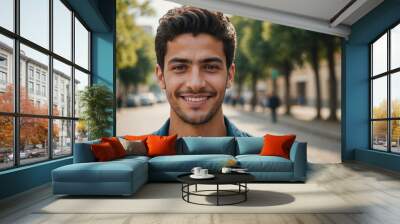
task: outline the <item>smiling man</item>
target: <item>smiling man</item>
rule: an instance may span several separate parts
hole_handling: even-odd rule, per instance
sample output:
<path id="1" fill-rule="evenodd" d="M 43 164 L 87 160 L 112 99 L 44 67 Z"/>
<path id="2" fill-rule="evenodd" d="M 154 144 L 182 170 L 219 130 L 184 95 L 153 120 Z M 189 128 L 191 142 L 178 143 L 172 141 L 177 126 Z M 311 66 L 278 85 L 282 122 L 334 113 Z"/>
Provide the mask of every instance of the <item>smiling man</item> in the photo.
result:
<path id="1" fill-rule="evenodd" d="M 185 6 L 170 10 L 160 20 L 155 40 L 157 60 L 156 74 L 160 87 L 165 90 L 170 107 L 170 117 L 162 127 L 153 134 L 160 135 L 172 135 L 176 134 L 180 137 L 187 136 L 248 136 L 250 135 L 237 129 L 223 114 L 222 105 L 226 89 L 232 87 L 235 71 L 234 61 L 236 42 L 236 32 L 228 18 L 219 12 L 213 12 L 203 9 Z"/>

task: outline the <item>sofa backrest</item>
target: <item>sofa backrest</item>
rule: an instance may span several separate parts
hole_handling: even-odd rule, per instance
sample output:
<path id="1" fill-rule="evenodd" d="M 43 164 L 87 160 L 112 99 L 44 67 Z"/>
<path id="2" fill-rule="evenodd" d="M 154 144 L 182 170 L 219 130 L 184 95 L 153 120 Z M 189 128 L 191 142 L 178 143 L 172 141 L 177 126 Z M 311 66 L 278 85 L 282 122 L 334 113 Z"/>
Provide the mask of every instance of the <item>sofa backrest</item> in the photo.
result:
<path id="1" fill-rule="evenodd" d="M 177 145 L 177 154 L 188 154 L 192 155 L 197 154 L 218 154 L 235 155 L 235 141 L 234 137 L 183 137 L 178 140 Z"/>
<path id="2" fill-rule="evenodd" d="M 95 162 L 96 160 L 92 151 L 91 150 L 91 145 L 100 143 L 100 142 L 99 138 L 98 140 L 87 141 L 85 142 L 75 143 L 74 147 L 73 160 L 74 163 L 80 163 L 91 162 Z"/>
<path id="3" fill-rule="evenodd" d="M 236 155 L 251 154 L 259 154 L 263 146 L 263 137 L 236 137 Z"/>

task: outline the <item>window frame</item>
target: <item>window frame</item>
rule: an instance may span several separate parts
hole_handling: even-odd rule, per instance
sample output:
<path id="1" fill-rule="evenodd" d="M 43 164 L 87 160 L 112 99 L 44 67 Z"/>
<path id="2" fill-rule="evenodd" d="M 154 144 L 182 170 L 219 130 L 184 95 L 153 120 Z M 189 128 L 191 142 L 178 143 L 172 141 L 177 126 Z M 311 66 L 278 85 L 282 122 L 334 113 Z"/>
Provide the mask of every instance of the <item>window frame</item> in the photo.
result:
<path id="1" fill-rule="evenodd" d="M 399 72 L 400 72 L 400 67 L 395 68 L 391 69 L 391 33 L 392 29 L 400 25 L 400 21 L 397 21 L 380 34 L 368 44 L 369 50 L 369 106 L 369 150 L 384 152 L 394 154 L 400 154 L 400 152 L 392 152 L 392 139 L 391 133 L 392 129 L 391 125 L 392 121 L 400 121 L 400 117 L 392 117 L 391 104 L 392 104 L 391 93 L 391 82 L 392 76 Z M 387 112 L 386 114 L 386 118 L 373 118 L 373 81 L 382 77 L 386 77 L 387 95 L 387 103 L 386 107 Z M 374 75 L 373 72 L 373 44 L 378 40 L 386 34 L 387 36 L 387 64 L 386 71 L 382 73 Z M 374 148 L 373 137 L 373 122 L 377 121 L 386 121 L 387 125 L 386 136 L 387 134 L 386 143 L 386 151 L 381 150 Z"/>
<path id="2" fill-rule="evenodd" d="M 14 80 L 14 99 L 13 112 L 4 112 L 0 111 L 0 116 L 9 117 L 13 118 L 13 166 L 0 168 L 0 172 L 21 167 L 45 162 L 51 160 L 73 156 L 75 139 L 75 129 L 76 123 L 80 118 L 75 116 L 75 108 L 72 106 L 70 115 L 62 116 L 53 115 L 53 59 L 72 67 L 71 68 L 71 94 L 72 92 L 71 106 L 75 104 L 75 90 L 74 86 L 75 78 L 75 68 L 89 76 L 88 86 L 92 86 L 92 63 L 91 58 L 92 42 L 91 44 L 92 31 L 79 15 L 72 8 L 65 0 L 59 0 L 71 13 L 70 24 L 71 22 L 71 59 L 67 59 L 53 51 L 53 33 L 54 31 L 53 26 L 54 22 L 53 11 L 53 0 L 48 0 L 49 8 L 49 45 L 48 49 L 27 39 L 20 35 L 20 0 L 13 0 L 14 19 L 14 30 L 12 31 L 0 26 L 0 34 L 13 40 L 13 53 L 12 73 Z M 21 113 L 20 108 L 20 87 L 21 83 L 20 76 L 20 45 L 22 44 L 48 56 L 48 79 L 45 88 L 45 93 L 48 98 L 48 111 L 46 115 Z M 20 119 L 25 117 L 30 118 L 43 118 L 47 119 L 48 125 L 47 147 L 48 155 L 41 160 L 36 162 L 21 164 L 20 157 Z M 53 144 L 53 123 L 58 120 L 71 121 L 71 153 L 67 155 L 57 156 L 53 155 L 54 149 Z M 88 32 L 88 70 L 75 63 L 75 18 L 79 21 Z M 34 84 L 38 83 L 42 84 L 41 76 L 42 72 L 39 73 L 39 79 L 36 83 L 36 70 L 34 67 L 32 80 Z M 27 62 L 26 82 L 31 81 L 29 71 L 30 65 Z M 42 97 L 42 94 L 37 95 Z"/>

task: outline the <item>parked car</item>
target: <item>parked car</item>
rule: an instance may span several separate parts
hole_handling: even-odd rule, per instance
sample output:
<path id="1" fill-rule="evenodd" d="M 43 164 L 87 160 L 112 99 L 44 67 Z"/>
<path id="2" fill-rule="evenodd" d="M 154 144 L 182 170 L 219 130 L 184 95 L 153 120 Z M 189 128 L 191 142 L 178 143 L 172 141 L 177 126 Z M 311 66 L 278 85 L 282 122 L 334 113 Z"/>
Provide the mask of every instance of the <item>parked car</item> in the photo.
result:
<path id="1" fill-rule="evenodd" d="M 141 93 L 139 94 L 140 100 L 140 105 L 143 106 L 150 106 L 154 104 L 155 103 L 155 99 L 154 94 L 150 93 Z"/>
<path id="2" fill-rule="evenodd" d="M 166 102 L 166 98 L 165 94 L 161 93 L 155 93 L 154 96 L 155 94 L 156 101 L 157 103 L 161 103 Z"/>
<path id="3" fill-rule="evenodd" d="M 140 98 L 138 95 L 133 94 L 129 94 L 127 97 L 126 106 L 129 107 L 136 107 L 141 105 Z"/>

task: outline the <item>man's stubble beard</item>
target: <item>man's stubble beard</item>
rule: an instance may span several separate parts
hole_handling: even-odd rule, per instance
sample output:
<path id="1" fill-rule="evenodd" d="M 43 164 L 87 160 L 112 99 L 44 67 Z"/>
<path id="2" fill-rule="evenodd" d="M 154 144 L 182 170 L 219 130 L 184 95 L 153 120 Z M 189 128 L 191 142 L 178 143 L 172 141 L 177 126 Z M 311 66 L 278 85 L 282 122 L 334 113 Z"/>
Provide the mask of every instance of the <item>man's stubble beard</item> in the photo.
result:
<path id="1" fill-rule="evenodd" d="M 184 111 L 182 111 L 178 104 L 172 104 L 169 100 L 170 106 L 171 108 L 180 119 L 184 122 L 188 124 L 195 125 L 201 125 L 206 123 L 210 121 L 217 113 L 221 108 L 224 97 L 221 97 L 213 106 L 209 112 L 203 117 L 205 118 L 200 118 L 200 120 L 196 120 L 196 118 L 193 119 L 186 115 Z M 168 92 L 167 94 L 169 99 L 174 99 L 174 98 L 173 94 Z M 177 101 L 178 100 L 180 99 L 176 97 Z M 225 91 L 224 94 L 222 95 L 225 95 Z"/>

